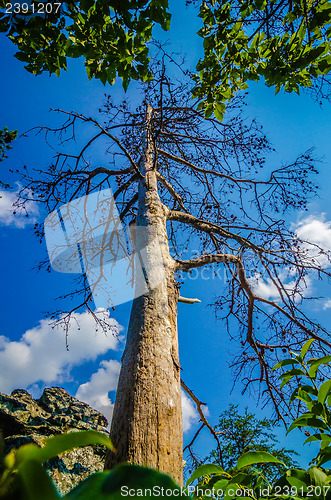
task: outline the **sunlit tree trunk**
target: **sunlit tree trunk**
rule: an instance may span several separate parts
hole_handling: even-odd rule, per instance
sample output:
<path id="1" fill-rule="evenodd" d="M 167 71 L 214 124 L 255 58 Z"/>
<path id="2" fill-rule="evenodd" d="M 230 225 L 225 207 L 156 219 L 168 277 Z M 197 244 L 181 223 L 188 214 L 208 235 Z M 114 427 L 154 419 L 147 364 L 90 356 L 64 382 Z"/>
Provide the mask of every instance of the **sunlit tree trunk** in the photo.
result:
<path id="1" fill-rule="evenodd" d="M 174 275 L 175 269 L 174 262 L 170 255 L 166 227 L 167 209 L 161 202 L 158 194 L 154 146 L 151 136 L 152 107 L 148 107 L 146 114 L 146 131 L 145 156 L 141 170 L 143 177 L 140 182 L 137 221 L 137 228 L 144 228 L 143 231 L 137 231 L 136 250 L 148 247 L 148 251 L 144 258 L 144 266 L 148 271 L 148 282 L 159 283 L 145 294 L 136 298 L 133 302 L 128 330 L 126 345 L 123 356 L 111 428 L 111 438 L 117 450 L 116 454 L 110 453 L 107 457 L 105 467 L 110 468 L 121 462 L 128 462 L 148 466 L 169 474 L 178 482 L 182 483 L 182 420 L 179 359 L 178 355 L 177 312 L 178 291 Z M 160 253 L 163 259 L 160 263 Z"/>

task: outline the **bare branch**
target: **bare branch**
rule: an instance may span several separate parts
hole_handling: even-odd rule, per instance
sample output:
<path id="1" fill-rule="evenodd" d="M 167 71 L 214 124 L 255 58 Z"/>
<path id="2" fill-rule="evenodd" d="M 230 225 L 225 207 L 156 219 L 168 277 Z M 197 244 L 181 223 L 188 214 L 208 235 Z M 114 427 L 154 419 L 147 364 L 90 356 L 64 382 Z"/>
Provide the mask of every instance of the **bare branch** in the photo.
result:
<path id="1" fill-rule="evenodd" d="M 194 394 L 192 390 L 188 388 L 182 379 L 181 380 L 181 385 L 182 387 L 195 404 L 200 417 L 200 419 L 204 426 L 206 426 L 209 430 L 212 435 L 215 439 L 217 443 L 217 447 L 221 461 L 222 463 L 222 454 L 220 442 L 218 436 L 215 431 L 209 423 L 206 418 L 202 410 L 202 406 L 206 406 L 206 403 L 201 402 Z M 199 435 L 200 430 L 196 435 L 197 438 L 198 433 Z M 190 446 L 193 444 L 192 442 Z"/>
<path id="2" fill-rule="evenodd" d="M 196 298 L 188 298 L 180 296 L 179 295 L 178 302 L 189 304 L 200 303 L 202 301 Z"/>
<path id="3" fill-rule="evenodd" d="M 179 206 L 183 211 L 187 213 L 188 212 L 184 205 L 184 203 L 182 197 L 177 193 L 173 187 L 159 171 L 157 171 L 157 177 L 161 183 L 168 191 L 174 199 L 178 202 Z"/>
<path id="4" fill-rule="evenodd" d="M 259 181 L 248 179 L 238 179 L 224 173 L 199 167 L 195 165 L 183 158 L 174 155 L 162 149 L 158 149 L 158 153 L 163 156 L 169 159 L 182 164 L 190 168 L 195 171 L 200 173 L 214 175 L 212 176 L 223 178 L 235 183 L 240 183 L 263 184 L 270 184 L 273 179 L 273 174 L 271 174 L 270 179 L 266 181 Z"/>

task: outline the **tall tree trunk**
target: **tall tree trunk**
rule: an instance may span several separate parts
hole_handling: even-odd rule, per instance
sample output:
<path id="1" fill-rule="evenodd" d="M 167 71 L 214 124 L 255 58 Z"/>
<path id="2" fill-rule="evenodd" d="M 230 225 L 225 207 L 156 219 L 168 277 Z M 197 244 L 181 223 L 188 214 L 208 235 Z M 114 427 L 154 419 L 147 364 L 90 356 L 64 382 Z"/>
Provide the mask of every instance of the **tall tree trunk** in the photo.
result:
<path id="1" fill-rule="evenodd" d="M 142 173 L 144 177 L 140 182 L 137 224 L 136 250 L 147 248 L 144 257 L 144 266 L 148 275 L 148 282 L 154 284 L 148 292 L 134 299 L 129 324 L 126 345 L 122 359 L 122 366 L 119 379 L 111 427 L 111 438 L 117 450 L 115 454 L 109 453 L 106 460 L 105 468 L 110 468 L 121 462 L 128 462 L 152 467 L 170 475 L 176 481 L 182 484 L 182 419 L 179 358 L 178 354 L 177 311 L 178 291 L 174 276 L 174 262 L 170 255 L 166 227 L 167 208 L 162 205 L 158 194 L 156 173 L 154 163 L 155 157 L 151 131 L 152 108 L 148 106 L 146 114 L 146 132 L 145 155 Z"/>

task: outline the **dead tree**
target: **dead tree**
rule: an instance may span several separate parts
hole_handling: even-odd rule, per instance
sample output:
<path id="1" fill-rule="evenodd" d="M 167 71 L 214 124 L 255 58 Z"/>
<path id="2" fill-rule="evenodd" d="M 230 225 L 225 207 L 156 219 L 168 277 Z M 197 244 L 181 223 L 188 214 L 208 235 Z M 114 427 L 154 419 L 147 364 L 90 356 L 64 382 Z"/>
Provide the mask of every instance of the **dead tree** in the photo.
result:
<path id="1" fill-rule="evenodd" d="M 185 85 L 172 84 L 162 68 L 154 81 L 145 87 L 142 105 L 133 110 L 126 101 L 117 107 L 109 97 L 103 110 L 105 122 L 73 112 L 64 112 L 68 121 L 58 129 L 42 128 L 48 140 L 53 133 L 60 136 L 62 146 L 58 147 L 50 169 L 24 173 L 22 199 L 39 197 L 51 211 L 81 196 L 92 195 L 111 187 L 123 227 L 145 229 L 135 237 L 135 252 L 149 247 L 144 264 L 149 280 L 157 284 L 133 300 L 132 308 L 110 433 L 118 453 L 107 457 L 106 468 L 125 461 L 151 466 L 169 474 L 177 481 L 182 482 L 182 427 L 177 327 L 177 301 L 183 300 L 189 303 L 196 300 L 180 298 L 178 278 L 201 266 L 213 266 L 214 273 L 221 266 L 225 271 L 225 282 L 220 284 L 220 296 L 215 305 L 217 314 L 224 310 L 223 318 L 231 337 L 237 341 L 238 355 L 234 362 L 237 377 L 243 379 L 245 391 L 256 383 L 262 393 L 273 401 L 278 417 L 284 418 L 283 395 L 270 369 L 285 350 L 298 349 L 304 340 L 310 337 L 317 339 L 316 345 L 322 350 L 331 346 L 328 331 L 307 317 L 305 306 L 306 296 L 305 279 L 314 275 L 329 276 L 318 257 L 311 258 L 324 250 L 301 241 L 291 229 L 286 213 L 293 209 L 304 209 L 316 187 L 309 177 L 316 172 L 311 152 L 307 152 L 285 165 L 272 166 L 272 149 L 259 124 L 243 119 L 241 98 L 231 104 L 228 120 L 222 123 L 213 118 L 206 119 L 193 102 Z M 106 233 L 95 248 L 90 247 L 88 251 L 100 260 L 100 275 L 105 273 L 101 261 L 106 254 L 109 241 Z M 256 284 L 268 279 L 278 293 L 277 300 L 258 295 Z M 83 281 L 82 291 L 85 295 L 77 307 L 91 307 L 92 291 Z M 82 144 L 79 126 L 88 127 L 92 137 Z M 104 162 L 93 163 L 94 151 L 105 150 Z M 78 144 L 67 151 L 71 139 L 77 139 Z M 154 242 L 159 246 L 156 254 Z"/>

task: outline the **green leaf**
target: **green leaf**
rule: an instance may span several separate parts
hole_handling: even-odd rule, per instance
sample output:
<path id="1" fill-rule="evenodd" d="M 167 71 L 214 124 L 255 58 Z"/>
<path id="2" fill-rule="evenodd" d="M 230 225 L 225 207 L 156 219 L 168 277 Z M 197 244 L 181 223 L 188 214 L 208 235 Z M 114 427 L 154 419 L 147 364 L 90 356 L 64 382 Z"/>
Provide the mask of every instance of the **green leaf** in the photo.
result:
<path id="1" fill-rule="evenodd" d="M 318 396 L 318 400 L 320 403 L 324 403 L 327 397 L 331 392 L 331 380 L 327 380 L 326 382 L 322 383 L 320 387 L 319 386 Z"/>
<path id="2" fill-rule="evenodd" d="M 312 467 L 308 469 L 308 472 L 312 480 L 312 483 L 317 486 L 321 486 L 325 484 L 326 484 L 327 476 L 322 470 L 316 467 Z"/>
<path id="3" fill-rule="evenodd" d="M 213 106 L 212 104 L 208 104 L 205 109 L 205 116 L 206 118 L 210 118 L 213 112 Z"/>
<path id="4" fill-rule="evenodd" d="M 212 474 L 220 473 L 224 473 L 224 470 L 219 466 L 215 464 L 205 464 L 203 465 L 202 465 L 197 468 L 186 482 L 186 487 L 190 484 L 195 480 L 201 477 L 206 476 Z"/>
<path id="5" fill-rule="evenodd" d="M 215 491 L 220 490 L 224 490 L 226 487 L 229 481 L 229 479 L 224 479 L 226 478 L 219 480 L 214 483 L 213 486 L 215 490 Z"/>
<path id="6" fill-rule="evenodd" d="M 27 461 L 32 460 L 39 462 L 40 464 L 66 451 L 68 451 L 74 448 L 90 445 L 97 445 L 95 444 L 103 445 L 114 451 L 114 448 L 109 438 L 105 435 L 92 430 L 88 431 L 70 432 L 65 434 L 57 435 L 47 439 L 43 448 L 41 448 L 34 444 L 30 444 L 24 445 L 17 450 L 16 455 L 16 464 L 19 465 Z"/>
<path id="7" fill-rule="evenodd" d="M 294 368 L 290 370 L 287 370 L 289 371 L 283 373 L 279 378 L 279 379 L 283 379 L 281 384 L 280 386 L 281 390 L 294 376 L 306 376 L 305 372 L 299 368 Z"/>
<path id="8" fill-rule="evenodd" d="M 160 491 L 170 491 L 173 493 L 166 497 L 172 500 L 179 499 L 181 489 L 170 477 L 155 470 L 135 465 L 120 465 L 109 471 L 94 474 L 81 483 L 63 498 L 70 500 L 122 500 L 126 496 L 131 499 L 140 499 L 145 496 L 143 493 L 147 488 L 153 490 L 153 486 L 158 486 Z M 127 493 L 131 490 L 132 494 Z"/>
<path id="9" fill-rule="evenodd" d="M 304 442 L 303 444 L 305 444 L 311 442 L 322 441 L 322 440 L 327 443 L 331 442 L 331 436 L 328 435 L 323 433 L 317 433 L 313 435 L 308 437 Z"/>
<path id="10" fill-rule="evenodd" d="M 331 459 L 331 446 L 325 448 L 319 452 L 316 458 L 316 463 L 319 467 L 320 466 L 330 461 Z"/>
<path id="11" fill-rule="evenodd" d="M 303 401 L 307 403 L 311 403 L 313 401 L 308 392 L 306 391 L 301 387 L 299 387 L 297 393 L 296 398 Z"/>
<path id="12" fill-rule="evenodd" d="M 328 364 L 331 360 L 331 355 L 330 355 L 317 359 L 309 360 L 307 363 L 311 365 L 309 371 L 309 375 L 311 378 L 315 378 L 319 367 L 324 364 Z"/>
<path id="13" fill-rule="evenodd" d="M 260 41 L 260 33 L 257 33 L 254 37 L 251 43 L 250 48 L 255 50 L 258 45 Z"/>
<path id="14" fill-rule="evenodd" d="M 292 379 L 294 375 L 287 375 L 289 376 L 284 377 L 280 386 L 280 390 L 281 389 Z"/>
<path id="15" fill-rule="evenodd" d="M 45 470 L 38 461 L 28 460 L 20 465 L 18 472 L 23 484 L 24 492 L 24 498 L 27 500 L 56 500 L 60 498 L 55 489 L 50 478 Z"/>
<path id="16" fill-rule="evenodd" d="M 304 376 L 306 375 L 304 371 L 301 369 L 297 368 L 293 368 L 293 369 L 286 372 L 282 374 L 279 378 L 280 379 L 287 378 L 287 376 L 292 376 L 299 375 Z"/>
<path id="17" fill-rule="evenodd" d="M 304 385 L 299 387 L 299 391 L 300 389 L 302 390 L 309 394 L 311 394 L 317 397 L 318 391 L 315 387 L 308 385 Z"/>
<path id="18" fill-rule="evenodd" d="M 309 340 L 305 342 L 301 350 L 300 357 L 304 360 L 305 357 L 312 344 L 314 341 L 314 339 L 309 339 Z"/>
<path id="19" fill-rule="evenodd" d="M 285 472 L 286 479 L 290 485 L 295 487 L 299 489 L 300 488 L 302 488 L 303 493 L 307 490 L 307 486 L 309 486 L 311 482 L 310 476 L 305 470 L 299 469 L 292 469 Z"/>
<path id="20" fill-rule="evenodd" d="M 70 46 L 69 46 L 67 50 L 67 53 L 68 57 L 75 58 L 77 58 L 84 54 L 84 50 L 85 50 L 83 45 L 74 44 Z"/>
<path id="21" fill-rule="evenodd" d="M 29 62 L 30 60 L 30 55 L 23 52 L 18 52 L 14 54 L 14 57 L 23 62 Z"/>
<path id="22" fill-rule="evenodd" d="M 327 425 L 321 420 L 311 413 L 304 413 L 306 414 L 302 415 L 296 419 L 294 421 L 289 428 L 287 432 L 287 434 L 292 430 L 295 428 L 300 427 L 309 427 L 316 428 L 324 430 L 328 429 Z"/>
<path id="23" fill-rule="evenodd" d="M 214 114 L 217 119 L 222 122 L 224 117 L 225 106 L 224 103 L 221 103 L 219 102 L 215 104 L 214 110 Z"/>
<path id="24" fill-rule="evenodd" d="M 284 366 L 296 364 L 300 364 L 298 360 L 294 358 L 290 358 L 292 359 L 286 359 L 281 361 L 274 366 L 273 369 L 274 370 Z"/>
<path id="25" fill-rule="evenodd" d="M 204 485 L 208 485 L 208 488 L 211 488 L 217 483 L 227 484 L 229 480 L 229 478 L 225 478 L 223 474 L 222 475 L 218 474 L 214 474 L 210 476 L 208 476 L 203 478 L 203 483 Z"/>
<path id="26" fill-rule="evenodd" d="M 236 466 L 237 470 L 250 465 L 258 463 L 266 463 L 270 462 L 274 463 L 278 463 L 282 464 L 282 462 L 278 459 L 269 453 L 268 452 L 258 451 L 250 451 L 241 456 L 238 461 Z"/>

